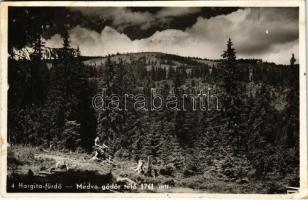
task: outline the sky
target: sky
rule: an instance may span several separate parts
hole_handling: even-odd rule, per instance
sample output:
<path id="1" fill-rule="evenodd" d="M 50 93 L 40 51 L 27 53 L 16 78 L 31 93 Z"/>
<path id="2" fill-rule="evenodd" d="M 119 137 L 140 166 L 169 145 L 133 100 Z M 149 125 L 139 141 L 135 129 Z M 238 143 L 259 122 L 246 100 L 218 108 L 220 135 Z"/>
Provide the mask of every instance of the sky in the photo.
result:
<path id="1" fill-rule="evenodd" d="M 103 56 L 116 53 L 143 52 L 161 52 L 185 56 L 189 56 L 212 59 L 219 59 L 226 46 L 227 41 L 230 36 L 236 50 L 238 58 L 256 58 L 279 64 L 289 64 L 292 53 L 298 58 L 299 44 L 298 8 L 223 8 L 175 7 L 162 7 L 148 8 L 144 7 L 134 8 L 129 7 L 81 8 L 75 7 L 65 11 L 65 21 L 68 25 L 68 30 L 73 48 L 79 46 L 82 55 L 89 56 Z M 60 33 L 55 32 L 46 39 L 45 45 L 49 47 L 62 47 L 62 39 Z"/>

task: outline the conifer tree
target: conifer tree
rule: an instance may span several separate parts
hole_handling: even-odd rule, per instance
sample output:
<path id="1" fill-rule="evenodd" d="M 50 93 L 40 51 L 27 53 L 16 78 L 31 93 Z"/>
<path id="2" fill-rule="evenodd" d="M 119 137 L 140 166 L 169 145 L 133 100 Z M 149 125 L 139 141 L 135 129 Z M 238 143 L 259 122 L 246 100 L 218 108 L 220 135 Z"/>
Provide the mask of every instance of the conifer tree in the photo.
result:
<path id="1" fill-rule="evenodd" d="M 40 105 L 44 102 L 46 95 L 47 88 L 48 84 L 48 70 L 46 65 L 43 61 L 43 53 L 44 43 L 41 38 L 41 34 L 37 33 L 33 45 L 33 53 L 30 54 L 30 81 L 28 90 L 26 93 L 26 102 Z"/>
<path id="2" fill-rule="evenodd" d="M 290 146 L 296 146 L 298 149 L 298 142 L 295 142 L 299 140 L 298 133 L 299 135 L 299 72 L 298 65 L 294 65 L 296 60 L 293 53 L 290 62 L 291 75 L 290 82 L 290 90 L 287 97 L 288 105 L 286 112 L 288 116 L 287 132 L 288 136 L 287 143 Z"/>
<path id="3" fill-rule="evenodd" d="M 236 56 L 236 52 L 234 48 L 233 49 L 233 44 L 231 40 L 231 38 L 230 37 L 227 43 L 227 49 L 223 51 L 222 58 L 224 59 L 223 64 L 225 65 L 224 69 L 225 81 L 225 87 L 227 94 L 232 95 L 234 94 L 236 87 L 235 83 L 237 76 L 236 71 L 235 73 Z"/>
<path id="4" fill-rule="evenodd" d="M 290 60 L 290 65 L 293 67 L 296 61 L 295 56 L 294 58 L 294 53 L 292 53 L 292 56 Z"/>
<path id="5" fill-rule="evenodd" d="M 105 107 L 105 110 L 100 111 L 98 115 L 98 123 L 97 132 L 100 137 L 101 137 L 103 141 L 108 144 L 108 145 L 113 143 L 114 135 L 115 132 L 114 127 L 112 113 L 113 111 Z M 102 95 L 105 99 L 104 98 L 104 103 L 105 105 L 109 105 L 110 100 L 105 97 L 110 97 L 114 92 L 114 88 L 115 80 L 114 82 L 115 77 L 114 66 L 112 62 L 111 61 L 110 56 L 108 56 L 107 59 L 106 63 L 103 70 L 104 70 L 104 76 L 101 80 L 98 87 L 104 89 Z"/>
<path id="6" fill-rule="evenodd" d="M 86 72 L 85 68 L 79 60 L 74 57 L 73 49 L 71 48 L 68 34 L 64 34 L 63 43 L 63 48 L 59 50 L 59 59 L 55 59 L 50 74 L 50 89 L 48 94 L 48 98 L 46 106 L 46 112 L 48 112 L 50 116 L 50 124 L 52 127 L 49 134 L 55 138 L 55 140 L 59 139 L 64 131 L 65 121 L 77 121 L 75 122 L 81 126 L 77 129 L 82 132 L 77 134 L 83 140 L 81 144 L 88 148 L 93 137 L 93 129 L 89 128 L 96 125 L 86 121 L 87 120 L 91 119 L 93 111 L 90 107 L 90 94 Z M 85 119 L 86 116 L 89 119 Z"/>
<path id="7" fill-rule="evenodd" d="M 64 31 L 63 38 L 63 49 L 67 51 L 69 49 L 70 49 L 71 46 L 70 43 L 68 31 Z"/>
<path id="8" fill-rule="evenodd" d="M 241 148 L 240 142 L 241 135 L 245 133 L 240 133 L 239 128 L 240 124 L 242 124 L 241 120 L 242 110 L 243 102 L 242 104 L 241 93 L 243 92 L 243 88 L 240 83 L 238 79 L 238 73 L 236 69 L 236 52 L 233 47 L 233 43 L 229 37 L 227 44 L 227 49 L 223 52 L 222 56 L 224 60 L 223 65 L 224 63 L 224 83 L 225 93 L 223 105 L 225 109 L 225 115 L 228 119 L 228 125 L 229 139 L 234 148 L 236 154 Z"/>

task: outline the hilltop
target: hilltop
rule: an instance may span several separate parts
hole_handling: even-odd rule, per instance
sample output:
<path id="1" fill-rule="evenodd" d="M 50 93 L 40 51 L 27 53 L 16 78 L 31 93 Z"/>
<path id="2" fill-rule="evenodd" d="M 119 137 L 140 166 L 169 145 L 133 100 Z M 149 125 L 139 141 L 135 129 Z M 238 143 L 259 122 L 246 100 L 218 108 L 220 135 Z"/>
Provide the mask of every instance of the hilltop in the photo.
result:
<path id="1" fill-rule="evenodd" d="M 91 66 L 96 66 L 105 65 L 108 57 L 112 60 L 110 61 L 119 64 L 121 61 L 125 64 L 132 64 L 138 62 L 143 62 L 148 70 L 153 66 L 155 67 L 166 68 L 168 69 L 171 66 L 176 68 L 180 66 L 184 66 L 189 68 L 194 66 L 206 64 L 212 67 L 215 67 L 222 61 L 218 60 L 214 60 L 204 59 L 193 57 L 185 57 L 172 54 L 168 54 L 159 52 L 140 52 L 138 53 L 114 54 L 109 56 L 92 58 L 90 57 L 84 57 L 82 62 L 86 65 Z"/>

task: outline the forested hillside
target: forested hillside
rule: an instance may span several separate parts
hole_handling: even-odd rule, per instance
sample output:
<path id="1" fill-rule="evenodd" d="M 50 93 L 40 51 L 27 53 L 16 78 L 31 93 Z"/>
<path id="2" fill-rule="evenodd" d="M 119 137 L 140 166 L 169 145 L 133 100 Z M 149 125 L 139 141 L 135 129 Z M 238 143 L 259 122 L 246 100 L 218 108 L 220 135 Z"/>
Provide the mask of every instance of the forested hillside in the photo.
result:
<path id="1" fill-rule="evenodd" d="M 237 59 L 235 51 L 230 38 L 220 60 L 209 60 L 152 52 L 121 54 L 92 58 L 82 56 L 79 50 L 71 47 L 68 35 L 64 34 L 62 48 L 54 49 L 53 54 L 46 58 L 44 44 L 38 36 L 33 45 L 33 51 L 27 60 L 10 56 L 8 71 L 9 76 L 8 141 L 11 145 L 26 145 L 54 151 L 82 153 L 90 155 L 94 150 L 94 140 L 97 136 L 108 148 L 108 152 L 113 160 L 136 162 L 150 160 L 155 172 L 145 173 L 145 177 L 171 177 L 174 185 L 185 184 L 176 181 L 183 177 L 197 183 L 212 180 L 236 184 L 244 186 L 248 184 L 259 184 L 259 188 L 249 189 L 245 192 L 258 192 L 281 193 L 285 192 L 284 185 L 299 186 L 299 98 L 298 67 L 293 56 L 289 65 L 278 65 L 257 60 Z M 152 110 L 146 99 L 146 109 L 140 110 L 134 109 L 134 102 L 132 98 L 125 102 L 121 98 L 117 103 L 122 108 L 126 105 L 128 109 L 97 109 L 93 108 L 93 97 L 104 90 L 106 95 L 143 95 L 150 98 L 153 89 L 163 97 L 171 95 L 179 98 L 179 104 L 187 104 L 186 109 L 172 110 L 165 109 Z M 201 91 L 206 91 L 210 88 L 211 94 L 218 95 L 219 103 L 211 109 L 208 104 L 206 110 L 195 110 L 190 106 L 193 100 L 189 97 L 181 98 L 185 93 L 197 97 Z M 205 186 L 201 188 L 200 184 L 184 185 L 193 189 L 210 189 Z M 236 192 L 232 188 L 225 191 L 221 188 L 210 187 L 213 191 L 224 192 Z M 110 99 L 104 103 L 110 103 Z"/>

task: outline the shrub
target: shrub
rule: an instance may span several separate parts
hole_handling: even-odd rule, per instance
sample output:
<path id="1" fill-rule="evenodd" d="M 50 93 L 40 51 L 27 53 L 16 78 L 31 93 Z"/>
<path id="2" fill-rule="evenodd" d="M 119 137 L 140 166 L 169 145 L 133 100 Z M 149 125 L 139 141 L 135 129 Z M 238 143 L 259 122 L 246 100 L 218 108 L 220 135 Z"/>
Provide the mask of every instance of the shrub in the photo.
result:
<path id="1" fill-rule="evenodd" d="M 227 158 L 222 165 L 222 172 L 228 179 L 232 181 L 241 180 L 242 178 L 246 178 L 248 173 L 252 168 L 252 167 L 246 157 L 239 157 L 231 156 Z"/>
<path id="2" fill-rule="evenodd" d="M 8 160 L 16 162 L 20 164 L 27 164 L 34 160 L 35 150 L 33 147 L 23 146 L 17 146 L 14 148 L 14 152 L 11 148 L 11 146 L 8 150 Z"/>
<path id="3" fill-rule="evenodd" d="M 80 146 L 80 142 L 81 140 L 79 130 L 80 132 L 80 124 L 75 121 L 66 121 L 64 127 L 63 136 L 63 141 L 62 145 L 67 148 L 74 151 L 75 150 Z"/>
<path id="4" fill-rule="evenodd" d="M 114 156 L 117 158 L 125 159 L 129 159 L 131 156 L 130 157 L 130 153 L 127 149 L 121 148 L 117 151 L 116 152 Z"/>
<path id="5" fill-rule="evenodd" d="M 175 170 L 175 168 L 173 164 L 170 163 L 166 165 L 159 170 L 159 173 L 162 175 L 168 176 L 172 176 Z"/>

